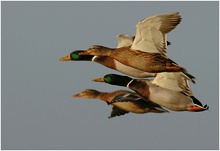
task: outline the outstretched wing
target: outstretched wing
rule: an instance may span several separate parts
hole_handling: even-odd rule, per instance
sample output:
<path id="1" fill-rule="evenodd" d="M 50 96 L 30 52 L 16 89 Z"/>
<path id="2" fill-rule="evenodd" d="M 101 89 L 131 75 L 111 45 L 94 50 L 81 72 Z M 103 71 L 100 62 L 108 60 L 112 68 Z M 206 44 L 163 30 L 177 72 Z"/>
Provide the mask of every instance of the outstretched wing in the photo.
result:
<path id="1" fill-rule="evenodd" d="M 119 116 L 129 113 L 129 112 L 121 109 L 114 106 L 112 109 L 112 110 L 111 114 L 109 118 L 112 118 L 116 116 Z"/>
<path id="2" fill-rule="evenodd" d="M 167 40 L 166 34 L 170 32 L 172 30 L 180 23 L 181 19 L 181 17 L 178 12 L 174 12 L 176 13 L 164 14 L 158 15 L 147 18 L 139 22 L 136 26 L 136 33 L 134 41 L 131 47 L 131 49 L 136 50 L 138 50 L 146 52 L 160 53 L 165 56 L 166 56 L 167 48 Z"/>

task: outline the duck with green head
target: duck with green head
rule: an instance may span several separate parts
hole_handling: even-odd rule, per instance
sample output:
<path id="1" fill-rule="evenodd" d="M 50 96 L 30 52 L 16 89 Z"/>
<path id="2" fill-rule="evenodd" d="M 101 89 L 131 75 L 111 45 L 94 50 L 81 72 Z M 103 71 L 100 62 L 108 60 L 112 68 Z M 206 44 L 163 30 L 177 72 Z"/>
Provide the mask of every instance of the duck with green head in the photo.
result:
<path id="1" fill-rule="evenodd" d="M 109 118 L 111 118 L 117 116 L 123 115 L 130 112 L 139 114 L 148 113 L 160 113 L 169 112 L 160 106 L 154 103 L 144 99 L 135 93 L 125 90 L 119 90 L 111 92 L 102 92 L 92 89 L 86 89 L 81 92 L 72 96 L 75 98 L 82 98 L 95 99 L 99 99 L 107 103 L 107 104 L 111 104 L 113 106 L 112 111 L 112 112 Z"/>
<path id="2" fill-rule="evenodd" d="M 192 94 L 180 87 L 179 84 L 176 84 L 175 87 L 179 87 L 177 90 L 169 88 L 170 87 L 164 88 L 164 87 L 153 84 L 151 80 L 133 79 L 129 77 L 113 74 L 108 74 L 103 77 L 94 79 L 93 81 L 98 82 L 104 82 L 113 85 L 121 86 L 129 88 L 134 91 L 141 96 L 161 106 L 174 111 L 203 111 L 208 109 L 209 108 L 207 105 L 203 106 L 201 102 L 195 98 Z M 176 81 L 171 81 L 171 83 L 175 82 Z M 182 91 L 178 90 L 181 89 Z"/>
<path id="3" fill-rule="evenodd" d="M 63 57 L 58 60 L 63 61 L 91 61 L 96 62 L 107 67 L 118 71 L 127 75 L 132 76 L 138 78 L 142 78 L 153 77 L 157 75 L 154 73 L 150 73 L 139 70 L 125 65 L 119 62 L 111 57 L 105 56 L 86 55 L 81 55 L 79 54 L 85 52 L 82 50 L 77 50 L 75 51 L 74 51 L 67 56 Z M 131 45 L 133 41 L 133 36 L 121 34 L 116 37 L 118 41 L 118 48 L 121 47 L 127 47 Z M 166 43 L 170 44 L 169 42 Z"/>
<path id="4" fill-rule="evenodd" d="M 115 66 L 114 59 L 113 59 L 109 57 L 98 56 L 90 55 L 82 55 L 78 54 L 85 51 L 82 50 L 78 50 L 74 51 L 68 55 L 59 59 L 61 61 L 91 61 L 96 62 L 105 66 L 112 69 L 115 69 Z"/>
<path id="5" fill-rule="evenodd" d="M 178 12 L 174 12 L 176 13 L 163 14 L 152 16 L 148 18 L 141 20 L 136 26 L 136 34 L 131 46 L 126 47 L 114 48 L 110 48 L 103 46 L 98 45 L 94 45 L 88 48 L 85 52 L 81 52 L 80 55 L 89 55 L 104 56 L 108 56 L 113 58 L 123 64 L 139 70 L 152 73 L 167 72 L 187 72 L 187 70 L 176 63 L 167 57 L 167 44 L 166 40 L 167 38 L 167 34 L 175 28 L 181 21 L 181 17 Z"/>

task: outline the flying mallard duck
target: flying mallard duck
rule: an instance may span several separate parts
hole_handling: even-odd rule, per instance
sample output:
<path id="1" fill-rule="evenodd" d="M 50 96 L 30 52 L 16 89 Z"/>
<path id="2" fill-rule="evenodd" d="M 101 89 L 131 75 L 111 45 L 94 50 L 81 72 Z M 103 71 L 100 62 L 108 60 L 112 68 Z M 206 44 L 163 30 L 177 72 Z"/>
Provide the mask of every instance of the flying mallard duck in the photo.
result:
<path id="1" fill-rule="evenodd" d="M 143 97 L 161 106 L 169 109 L 175 111 L 203 111 L 208 109 L 209 107 L 207 105 L 203 106 L 201 102 L 193 96 L 191 89 L 189 87 L 188 82 L 186 82 L 186 78 L 184 74 L 178 73 L 171 75 L 174 73 L 162 73 L 160 74 L 164 74 L 159 77 L 165 76 L 164 77 L 163 81 L 161 77 L 159 80 L 153 80 L 133 79 L 129 77 L 114 74 L 110 74 L 106 75 L 103 77 L 94 79 L 93 81 L 98 82 L 104 82 L 109 84 L 127 87 L 133 90 L 138 94 Z M 167 76 L 168 80 L 165 80 Z"/>
<path id="2" fill-rule="evenodd" d="M 111 57 L 125 65 L 132 67 L 136 69 L 151 73 L 168 72 L 182 72 L 187 73 L 186 69 L 178 65 L 173 61 L 167 57 L 167 51 L 166 34 L 175 28 L 181 21 L 181 17 L 178 12 L 174 12 L 176 13 L 164 14 L 158 15 L 147 18 L 143 20 L 136 25 L 136 34 L 133 42 L 131 46 L 127 47 L 114 48 L 110 48 L 98 45 L 94 45 L 84 52 L 78 53 L 81 55 L 90 55 L 103 56 L 107 56 Z"/>
<path id="3" fill-rule="evenodd" d="M 153 77 L 157 74 L 153 73 L 146 72 L 130 67 L 125 65 L 110 57 L 104 56 L 85 55 L 79 55 L 80 52 L 84 52 L 84 50 L 76 50 L 74 51 L 68 55 L 59 59 L 61 61 L 91 61 L 96 62 L 103 65 L 107 67 L 118 71 L 127 75 L 132 76 L 138 78 L 142 78 Z M 134 36 L 132 36 L 124 34 L 121 34 L 116 37 L 118 41 L 118 45 L 117 48 L 123 47 L 127 47 L 132 45 L 134 38 Z M 167 45 L 170 45 L 170 42 L 167 41 Z"/>
<path id="4" fill-rule="evenodd" d="M 152 102 L 142 98 L 138 95 L 135 93 L 125 90 L 119 90 L 112 92 L 102 92 L 92 89 L 85 89 L 85 90 L 77 94 L 73 95 L 74 98 L 84 98 L 95 99 L 99 99 L 107 103 L 107 104 L 111 104 L 113 107 L 111 115 L 109 118 L 111 118 L 117 116 L 123 115 L 130 112 L 142 114 L 140 113 L 146 113 L 150 112 L 155 113 L 160 113 L 169 112 L 158 105 Z"/>
<path id="5" fill-rule="evenodd" d="M 134 77 L 141 78 L 152 77 L 156 75 L 154 73 L 150 73 L 139 70 L 125 65 L 110 57 L 106 56 L 102 56 L 86 55 L 81 55 L 78 53 L 83 52 L 85 51 L 83 50 L 78 50 L 74 51 L 68 55 L 59 59 L 61 61 L 91 61 L 96 62 L 103 65 L 107 67 L 118 71 L 127 75 L 133 76 Z M 121 34 L 116 37 L 118 41 L 118 48 L 121 47 L 126 47 L 131 46 L 131 45 L 133 41 L 134 37 L 129 35 Z"/>

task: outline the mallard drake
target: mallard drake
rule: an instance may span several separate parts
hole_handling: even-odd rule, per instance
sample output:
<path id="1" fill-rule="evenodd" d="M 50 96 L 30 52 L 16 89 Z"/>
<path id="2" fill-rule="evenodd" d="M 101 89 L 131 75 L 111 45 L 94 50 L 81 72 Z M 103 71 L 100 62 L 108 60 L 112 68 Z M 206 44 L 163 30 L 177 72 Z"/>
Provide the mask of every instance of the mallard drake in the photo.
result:
<path id="1" fill-rule="evenodd" d="M 181 21 L 181 17 L 178 12 L 174 12 L 176 13 L 164 14 L 158 15 L 147 18 L 143 20 L 136 25 L 136 34 L 133 42 L 131 46 L 127 47 L 114 48 L 110 48 L 98 45 L 94 45 L 88 48 L 85 52 L 81 52 L 80 55 L 90 55 L 103 56 L 107 56 L 111 57 L 125 65 L 132 67 L 136 69 L 151 73 L 168 72 L 177 72 L 181 71 L 183 72 L 187 72 L 186 69 L 180 66 L 176 63 L 167 57 L 167 53 L 166 34 L 175 28 Z"/>
<path id="2" fill-rule="evenodd" d="M 78 50 L 74 51 L 68 55 L 59 59 L 61 61 L 91 61 L 96 62 L 103 65 L 107 67 L 118 71 L 127 75 L 132 76 L 138 78 L 142 78 L 153 77 L 157 75 L 154 73 L 145 72 L 131 67 L 125 65 L 110 57 L 104 56 L 85 55 L 79 55 L 80 52 L 84 52 L 84 50 Z M 116 38 L 118 42 L 118 44 L 117 48 L 123 47 L 127 47 L 132 45 L 134 38 L 134 36 L 132 36 L 124 34 L 119 34 L 121 35 L 117 35 Z M 166 45 L 170 45 L 171 44 L 168 40 Z"/>
<path id="3" fill-rule="evenodd" d="M 106 67 L 116 70 L 127 75 L 132 76 L 138 78 L 156 77 L 156 73 L 150 73 L 139 70 L 128 66 L 124 65 L 116 60 L 110 57 L 104 56 L 85 55 L 81 55 L 78 53 L 84 52 L 83 50 L 78 50 L 74 51 L 67 56 L 60 58 L 60 61 L 91 61 L 96 62 L 100 64 L 105 66 Z"/>
<path id="4" fill-rule="evenodd" d="M 127 75 L 132 76 L 138 78 L 142 78 L 153 77 L 157 74 L 153 73 L 150 73 L 139 70 L 125 65 L 119 62 L 111 57 L 105 56 L 84 55 L 82 55 L 78 54 L 85 51 L 83 50 L 77 50 L 75 51 L 74 51 L 68 55 L 59 59 L 61 61 L 91 61 L 96 62 L 107 67 L 118 71 Z M 133 36 L 122 34 L 116 37 L 118 41 L 118 48 L 123 46 L 124 47 L 130 46 L 132 44 L 133 40 Z M 169 44 L 170 44 L 170 42 L 166 42 Z"/>
<path id="5" fill-rule="evenodd" d="M 152 80 L 134 79 L 130 78 L 130 77 L 113 74 L 108 74 L 103 77 L 94 79 L 93 81 L 98 82 L 103 82 L 114 85 L 123 86 L 131 89 L 141 96 L 161 106 L 169 109 L 175 111 L 203 111 L 208 109 L 209 108 L 207 105 L 203 106 L 201 102 L 193 96 L 191 90 L 188 90 L 189 87 L 183 82 L 181 87 L 181 84 L 177 79 L 181 80 L 183 77 L 178 78 L 178 77 L 173 80 L 163 80 L 166 81 L 161 84 L 166 86 L 160 86 L 160 83 L 157 84 L 159 85 L 153 84 Z M 181 75 L 177 75 L 175 76 L 179 76 Z M 171 84 L 171 86 L 168 85 Z"/>
<path id="6" fill-rule="evenodd" d="M 109 118 L 111 118 L 117 116 L 123 115 L 130 112 L 137 113 L 146 113 L 150 112 L 155 113 L 160 113 L 169 112 L 158 105 L 149 101 L 145 100 L 144 100 L 141 98 L 135 93 L 125 90 L 119 90 L 112 92 L 102 92 L 92 89 L 85 89 L 85 90 L 77 94 L 74 94 L 73 97 L 76 98 L 84 98 L 95 99 L 99 99 L 107 103 L 107 104 L 111 104 L 113 107 L 112 112 Z"/>

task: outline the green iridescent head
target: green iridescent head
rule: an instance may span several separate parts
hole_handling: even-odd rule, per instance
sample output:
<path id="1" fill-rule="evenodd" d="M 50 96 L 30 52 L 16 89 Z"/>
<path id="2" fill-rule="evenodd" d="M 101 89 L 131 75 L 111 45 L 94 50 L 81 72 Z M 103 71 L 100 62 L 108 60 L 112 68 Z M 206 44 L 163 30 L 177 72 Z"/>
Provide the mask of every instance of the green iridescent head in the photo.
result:
<path id="1" fill-rule="evenodd" d="M 93 79 L 93 81 L 98 82 L 103 82 L 113 85 L 124 86 L 126 87 L 128 83 L 133 79 L 127 76 L 123 76 L 115 74 L 108 74 L 100 78 Z"/>
<path id="2" fill-rule="evenodd" d="M 80 52 L 85 52 L 82 50 L 77 50 L 75 51 L 74 51 L 67 56 L 63 57 L 58 60 L 63 61 L 91 61 L 94 56 L 92 55 L 79 55 Z"/>

